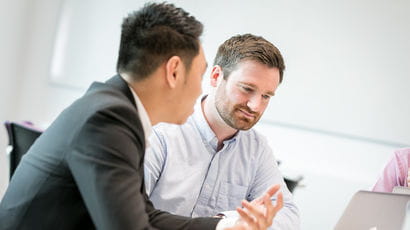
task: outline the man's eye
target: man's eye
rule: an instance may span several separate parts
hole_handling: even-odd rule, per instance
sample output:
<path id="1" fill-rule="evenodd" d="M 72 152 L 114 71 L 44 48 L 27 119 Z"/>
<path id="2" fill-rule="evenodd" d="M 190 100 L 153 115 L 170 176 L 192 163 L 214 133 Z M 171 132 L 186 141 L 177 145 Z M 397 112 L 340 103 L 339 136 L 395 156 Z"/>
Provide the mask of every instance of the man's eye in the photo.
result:
<path id="1" fill-rule="evenodd" d="M 241 87 L 247 92 L 251 92 L 254 90 L 248 87 Z"/>
<path id="2" fill-rule="evenodd" d="M 269 95 L 262 95 L 263 98 L 267 100 L 271 98 L 271 96 Z"/>

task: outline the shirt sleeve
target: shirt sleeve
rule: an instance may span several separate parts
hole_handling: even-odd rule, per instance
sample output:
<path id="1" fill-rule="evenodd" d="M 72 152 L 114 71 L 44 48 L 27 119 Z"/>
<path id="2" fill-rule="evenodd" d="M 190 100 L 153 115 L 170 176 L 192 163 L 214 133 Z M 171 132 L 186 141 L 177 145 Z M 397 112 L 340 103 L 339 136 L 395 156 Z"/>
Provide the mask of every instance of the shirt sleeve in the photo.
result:
<path id="1" fill-rule="evenodd" d="M 149 196 L 151 195 L 161 175 L 165 161 L 166 157 L 166 148 L 165 143 L 162 137 L 159 132 L 153 129 L 153 133 L 149 139 L 150 147 L 146 151 L 144 162 L 144 177 L 147 195 Z"/>
<path id="2" fill-rule="evenodd" d="M 300 222 L 299 211 L 295 203 L 294 203 L 292 195 L 288 189 L 285 183 L 282 175 L 278 167 L 277 162 L 275 158 L 271 149 L 266 142 L 262 144 L 262 152 L 258 160 L 257 168 L 248 198 L 249 201 L 254 199 L 260 196 L 271 186 L 275 184 L 280 184 L 281 188 L 280 190 L 283 194 L 283 198 L 284 204 L 283 208 L 278 212 L 273 221 L 272 225 L 269 229 L 274 230 L 278 229 L 283 230 L 287 230 L 300 229 Z M 276 195 L 272 197 L 272 202 L 276 202 L 277 197 Z"/>
<path id="3" fill-rule="evenodd" d="M 407 158 L 410 154 L 410 149 L 408 152 L 397 150 L 393 156 L 386 165 L 384 169 L 378 179 L 372 190 L 378 192 L 391 192 L 395 186 L 405 186 L 406 184 L 408 167 Z"/>
<path id="4" fill-rule="evenodd" d="M 238 219 L 238 217 L 226 217 L 228 218 L 221 219 L 218 223 L 215 230 L 224 230 L 226 228 L 233 227 L 236 223 Z"/>

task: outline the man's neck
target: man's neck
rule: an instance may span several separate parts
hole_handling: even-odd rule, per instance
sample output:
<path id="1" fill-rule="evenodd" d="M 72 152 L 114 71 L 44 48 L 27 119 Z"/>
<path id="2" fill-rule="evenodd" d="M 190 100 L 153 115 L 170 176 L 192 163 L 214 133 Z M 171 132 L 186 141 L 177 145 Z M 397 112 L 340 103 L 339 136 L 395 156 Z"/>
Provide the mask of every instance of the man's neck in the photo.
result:
<path id="1" fill-rule="evenodd" d="M 217 150 L 218 152 L 223 146 L 223 141 L 227 140 L 233 137 L 238 131 L 239 130 L 234 129 L 226 124 L 225 122 L 220 116 L 215 106 L 214 99 L 215 98 L 206 97 L 201 103 L 201 108 L 204 116 L 209 126 L 216 136 L 218 141 Z"/>
<path id="2" fill-rule="evenodd" d="M 161 112 L 159 109 L 162 106 L 156 106 L 162 101 L 159 101 L 157 95 L 159 95 L 151 92 L 156 90 L 152 89 L 155 85 L 148 81 L 151 81 L 149 80 L 145 80 L 138 82 L 138 83 L 132 80 L 127 74 L 121 73 L 121 75 L 128 84 L 134 91 L 137 95 L 144 107 L 148 115 L 152 125 L 154 125 L 160 122 L 161 122 L 160 116 Z M 152 86 L 150 87 L 147 86 Z"/>

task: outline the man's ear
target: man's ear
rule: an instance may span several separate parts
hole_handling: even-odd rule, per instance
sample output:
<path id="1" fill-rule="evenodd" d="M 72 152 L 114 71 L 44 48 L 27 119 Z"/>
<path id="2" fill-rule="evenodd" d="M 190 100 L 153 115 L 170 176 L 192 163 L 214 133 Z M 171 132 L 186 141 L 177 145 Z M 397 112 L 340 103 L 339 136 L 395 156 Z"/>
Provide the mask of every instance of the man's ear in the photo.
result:
<path id="1" fill-rule="evenodd" d="M 215 65 L 212 69 L 211 74 L 210 83 L 212 87 L 217 87 L 218 83 L 223 79 L 223 73 L 222 69 L 219 65 Z"/>
<path id="2" fill-rule="evenodd" d="M 180 79 L 179 78 L 183 77 L 182 70 L 183 72 L 183 64 L 181 58 L 177 56 L 171 56 L 166 63 L 166 81 L 168 85 L 172 88 L 175 88 L 177 85 L 177 83 Z"/>

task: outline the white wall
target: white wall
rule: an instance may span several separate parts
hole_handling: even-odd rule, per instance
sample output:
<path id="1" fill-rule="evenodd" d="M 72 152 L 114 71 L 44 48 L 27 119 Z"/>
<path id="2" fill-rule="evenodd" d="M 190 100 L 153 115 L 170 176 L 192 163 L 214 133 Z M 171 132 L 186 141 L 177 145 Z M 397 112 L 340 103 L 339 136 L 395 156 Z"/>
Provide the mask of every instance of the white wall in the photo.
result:
<path id="1" fill-rule="evenodd" d="M 7 1 L 1 2 L 2 6 L 0 9 L 2 18 L 0 21 L 2 30 L 0 38 L 1 40 L 0 45 L 1 49 L 0 56 L 0 69 L 2 73 L 1 78 L 2 83 L 0 86 L 1 93 L 0 102 L 1 107 L 0 114 L 1 123 L 6 120 L 16 121 L 27 120 L 32 121 L 38 125 L 42 126 L 52 121 L 57 114 L 76 98 L 80 96 L 83 91 L 51 83 L 49 80 L 51 58 L 53 53 L 54 41 L 62 5 L 63 0 L 17 0 L 15 1 Z M 5 191 L 8 180 L 8 168 L 6 154 L 0 154 L 0 198 Z M 0 149 L 4 149 L 8 141 L 5 129 L 1 127 L 0 132 Z"/>
<path id="2" fill-rule="evenodd" d="M 1 73 L 0 77 L 1 81 L 0 88 L 0 121 L 1 123 L 7 119 L 12 119 L 17 113 L 17 105 L 19 101 L 18 85 L 22 80 L 22 71 L 25 65 L 24 56 L 24 49 L 27 42 L 26 36 L 27 34 L 27 23 L 28 17 L 27 0 L 22 0 L 10 1 L 2 0 L 0 3 L 0 26 L 1 30 L 0 37 L 0 71 Z M 2 127 L 0 129 L 0 149 L 4 150 L 0 152 L 0 197 L 2 195 L 8 180 L 8 167 L 4 151 L 7 141 L 6 130 Z"/>
<path id="3" fill-rule="evenodd" d="M 373 183 L 382 166 L 394 149 L 402 145 L 410 145 L 410 107 L 406 101 L 410 96 L 409 86 L 410 65 L 407 55 L 410 50 L 410 28 L 407 24 L 410 20 L 410 2 L 402 0 L 382 1 L 359 0 L 309 1 L 264 0 L 254 1 L 197 1 L 175 0 L 176 4 L 195 15 L 205 26 L 203 41 L 208 63 L 212 63 L 218 45 L 233 34 L 249 32 L 261 35 L 276 44 L 284 55 L 287 66 L 284 80 L 258 128 L 268 136 L 276 156 L 282 160 L 285 173 L 304 174 L 306 187 L 296 190 L 295 198 L 301 209 L 304 229 L 328 229 L 332 227 L 354 191 L 367 188 Z M 0 120 L 30 120 L 41 125 L 49 123 L 64 108 L 83 93 L 88 82 L 95 79 L 104 80 L 114 73 L 117 44 L 119 40 L 119 26 L 124 13 L 142 6 L 143 1 L 77 0 L 2 0 L 0 7 L 1 25 L 0 48 L 1 91 L 0 104 Z M 6 189 L 8 173 L 5 155 L 0 153 L 0 198 Z M 64 18 L 73 18 L 67 26 L 69 33 L 67 38 L 61 35 Z M 7 141 L 4 129 L 0 127 L 0 149 L 4 149 Z M 56 52 L 58 44 L 63 44 L 64 52 Z M 325 209 L 324 202 L 332 204 L 332 209 Z M 51 72 L 52 67 L 59 66 L 56 72 Z"/>
<path id="4" fill-rule="evenodd" d="M 208 62 L 212 63 L 214 55 L 220 43 L 235 34 L 248 32 L 264 36 L 279 47 L 286 59 L 287 69 L 284 82 L 263 119 L 277 122 L 361 137 L 389 143 L 409 144 L 410 136 L 410 121 L 406 118 L 410 116 L 410 107 L 407 102 L 410 93 L 405 86 L 410 85 L 410 64 L 407 56 L 410 51 L 410 28 L 407 24 L 410 19 L 410 2 L 401 0 L 386 1 L 382 0 L 365 0 L 325 1 L 321 0 L 301 1 L 276 0 L 272 1 L 219 1 L 215 0 L 201 1 L 193 1 L 175 0 L 176 3 L 194 14 L 205 26 L 203 41 Z M 56 50 L 55 57 L 62 57 L 53 64 L 59 67 L 52 76 L 53 80 L 73 86 L 81 87 L 96 79 L 105 80 L 115 67 L 115 60 L 119 37 L 119 23 L 129 10 L 141 6 L 142 2 L 127 0 L 120 1 L 100 0 L 79 1 L 67 0 L 63 8 L 62 23 L 66 29 L 64 33 L 59 33 L 58 42 L 66 45 Z"/>

